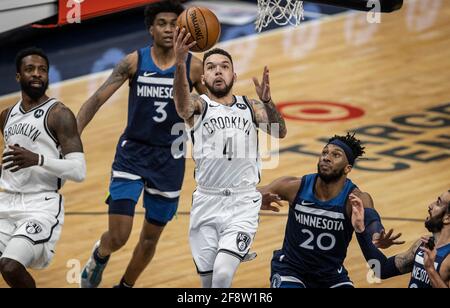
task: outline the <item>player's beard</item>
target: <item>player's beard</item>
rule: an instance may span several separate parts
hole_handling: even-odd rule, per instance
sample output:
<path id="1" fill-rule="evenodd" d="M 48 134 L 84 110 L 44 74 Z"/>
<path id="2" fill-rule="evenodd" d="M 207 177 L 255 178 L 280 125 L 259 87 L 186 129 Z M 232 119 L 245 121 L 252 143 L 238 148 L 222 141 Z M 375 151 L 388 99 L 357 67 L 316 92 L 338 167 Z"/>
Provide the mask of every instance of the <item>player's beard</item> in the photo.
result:
<path id="1" fill-rule="evenodd" d="M 25 82 L 27 81 L 21 80 L 20 82 L 22 91 L 26 93 L 32 100 L 36 101 L 43 96 L 44 96 L 46 91 L 47 91 L 48 85 L 48 81 L 41 84 L 43 85 L 39 87 L 35 87 L 31 86 L 31 81 Z"/>
<path id="2" fill-rule="evenodd" d="M 212 93 L 215 97 L 220 98 L 224 97 L 224 96 L 228 95 L 232 88 L 234 84 L 234 82 L 233 78 L 228 86 L 224 80 L 225 87 L 221 89 L 215 89 L 214 87 L 214 83 L 213 85 L 209 84 L 206 81 L 205 84 L 206 88 L 208 89 L 210 93 Z"/>
<path id="3" fill-rule="evenodd" d="M 428 231 L 432 233 L 440 232 L 443 228 L 444 227 L 443 218 L 446 213 L 444 212 L 443 214 L 438 216 L 439 217 L 431 217 L 425 221 L 425 226 Z"/>
<path id="4" fill-rule="evenodd" d="M 319 163 L 317 166 L 318 172 L 318 174 L 322 181 L 323 181 L 328 184 L 330 183 L 337 182 L 344 174 L 344 169 L 346 168 L 343 168 L 339 170 L 333 170 L 331 173 L 327 174 L 321 171 Z"/>

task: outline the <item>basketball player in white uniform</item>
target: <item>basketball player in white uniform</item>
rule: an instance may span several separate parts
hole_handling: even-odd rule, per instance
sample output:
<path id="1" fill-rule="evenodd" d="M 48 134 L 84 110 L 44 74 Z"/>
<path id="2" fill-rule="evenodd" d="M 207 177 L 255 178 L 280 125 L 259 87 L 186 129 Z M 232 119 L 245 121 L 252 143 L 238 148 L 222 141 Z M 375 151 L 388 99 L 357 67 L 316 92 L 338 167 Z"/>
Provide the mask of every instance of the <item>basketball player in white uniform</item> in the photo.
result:
<path id="1" fill-rule="evenodd" d="M 64 218 L 63 198 L 58 192 L 65 180 L 82 181 L 86 173 L 83 150 L 73 113 L 61 103 L 45 94 L 48 84 L 49 61 L 41 49 L 30 48 L 20 51 L 16 58 L 17 80 L 21 85 L 22 99 L 13 106 L 6 109 L 0 114 L 0 122 L 4 139 L 4 147 L 0 183 L 0 252 L 0 272 L 10 287 L 35 287 L 35 281 L 27 271 L 28 268 L 42 269 L 48 266 L 53 257 L 56 243 L 60 236 Z"/>
<path id="2" fill-rule="evenodd" d="M 204 55 L 204 74 L 201 80 L 208 90 L 207 95 L 190 95 L 185 62 L 189 48 L 196 43 L 187 44 L 190 34 L 185 34 L 185 29 L 177 30 L 174 40 L 174 45 L 176 56 L 176 70 L 174 82 L 174 98 L 178 114 L 185 120 L 193 143 L 193 157 L 196 164 L 195 173 L 198 188 L 194 191 L 190 222 L 190 244 L 195 264 L 200 275 L 203 287 L 212 287 L 223 288 L 231 286 L 233 277 L 240 263 L 248 253 L 258 226 L 258 217 L 261 204 L 261 196 L 256 187 L 260 180 L 260 164 L 258 152 L 258 127 L 262 124 L 268 124 L 263 129 L 270 134 L 278 138 L 283 138 L 286 134 L 285 122 L 273 103 L 270 94 L 268 68 L 264 69 L 263 79 L 261 84 L 254 78 L 257 93 L 262 102 L 233 95 L 232 88 L 236 77 L 231 56 L 223 49 L 213 49 Z"/>

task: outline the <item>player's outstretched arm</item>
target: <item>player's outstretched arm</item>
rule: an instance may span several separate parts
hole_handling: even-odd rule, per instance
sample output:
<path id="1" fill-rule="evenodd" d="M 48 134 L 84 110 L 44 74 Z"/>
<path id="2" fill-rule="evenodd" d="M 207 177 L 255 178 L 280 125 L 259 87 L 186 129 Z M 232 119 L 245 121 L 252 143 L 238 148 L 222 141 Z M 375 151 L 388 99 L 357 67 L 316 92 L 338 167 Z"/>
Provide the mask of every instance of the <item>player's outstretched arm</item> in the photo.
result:
<path id="1" fill-rule="evenodd" d="M 355 188 L 352 193 L 353 194 L 362 200 L 364 207 L 364 219 L 366 232 L 370 233 L 372 237 L 373 242 L 377 248 L 386 249 L 394 245 L 400 245 L 406 242 L 397 240 L 401 237 L 402 233 L 393 234 L 394 230 L 392 228 L 386 233 L 383 224 L 382 226 L 381 218 L 374 206 L 373 198 L 368 193 L 360 191 L 358 188 Z M 349 199 L 347 204 L 348 208 L 349 215 L 352 211 Z"/>
<path id="2" fill-rule="evenodd" d="M 265 65 L 261 84 L 256 77 L 253 77 L 253 82 L 254 82 L 256 91 L 261 101 L 255 100 L 250 100 L 255 114 L 256 121 L 260 128 L 272 136 L 278 138 L 283 138 L 286 136 L 287 132 L 285 121 L 281 114 L 277 109 L 271 97 L 270 86 L 269 71 Z"/>
<path id="3" fill-rule="evenodd" d="M 198 95 L 191 95 L 186 73 L 187 68 L 186 65 L 187 56 L 190 48 L 194 46 L 196 42 L 194 41 L 189 44 L 187 43 L 190 37 L 190 33 L 186 33 L 185 27 L 181 30 L 177 27 L 174 37 L 174 48 L 176 63 L 176 68 L 173 87 L 174 93 L 174 99 L 175 105 L 178 115 L 182 118 L 191 126 L 193 125 L 194 119 L 193 121 L 194 114 L 199 112 L 202 105 Z"/>
<path id="4" fill-rule="evenodd" d="M 137 68 L 138 56 L 137 52 L 133 52 L 125 57 L 118 63 L 109 77 L 102 85 L 81 107 L 77 115 L 78 132 L 81 134 L 84 129 L 89 123 L 100 108 L 122 85 L 127 80 L 133 76 L 136 72 Z"/>
<path id="5" fill-rule="evenodd" d="M 371 263 L 371 267 L 375 264 L 374 270 L 375 274 L 378 278 L 385 279 L 400 275 L 406 273 L 411 272 L 413 265 L 415 252 L 420 244 L 420 241 L 415 243 L 412 247 L 405 252 L 392 257 L 388 258 L 374 245 L 371 234 L 365 226 L 364 214 L 365 214 L 363 202 L 361 198 L 355 194 L 351 194 L 349 202 L 352 208 L 352 223 L 354 226 L 356 232 L 356 236 L 360 247 L 367 262 Z"/>
<path id="6" fill-rule="evenodd" d="M 295 177 L 285 176 L 275 180 L 267 186 L 257 187 L 258 191 L 262 194 L 262 201 L 261 210 L 269 210 L 279 212 L 279 207 L 284 205 L 279 201 L 288 201 L 289 203 L 293 203 L 300 186 L 301 178 Z M 274 206 L 273 203 L 275 203 L 279 206 Z"/>

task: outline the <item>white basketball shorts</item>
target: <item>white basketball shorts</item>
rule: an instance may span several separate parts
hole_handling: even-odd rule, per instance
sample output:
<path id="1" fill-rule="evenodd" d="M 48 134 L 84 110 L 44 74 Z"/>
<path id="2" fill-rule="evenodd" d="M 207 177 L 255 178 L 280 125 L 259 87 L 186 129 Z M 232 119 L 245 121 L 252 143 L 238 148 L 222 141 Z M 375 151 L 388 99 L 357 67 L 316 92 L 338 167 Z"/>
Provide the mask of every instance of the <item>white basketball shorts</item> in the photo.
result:
<path id="1" fill-rule="evenodd" d="M 193 201 L 190 218 L 190 229 L 189 236 L 192 255 L 199 274 L 208 274 L 212 272 L 215 260 L 218 253 L 227 253 L 236 257 L 242 261 L 245 256 L 249 251 L 258 227 L 260 206 L 262 200 L 261 195 L 254 187 L 240 190 L 226 189 L 209 189 L 198 187 L 193 196 Z"/>
<path id="2" fill-rule="evenodd" d="M 55 246 L 60 236 L 64 218 L 63 198 L 59 193 L 53 192 L 31 193 L 26 194 L 18 193 L 0 192 L 0 250 L 1 258 L 9 258 L 21 263 L 24 267 L 29 268 L 41 269 L 48 266 L 54 255 Z"/>

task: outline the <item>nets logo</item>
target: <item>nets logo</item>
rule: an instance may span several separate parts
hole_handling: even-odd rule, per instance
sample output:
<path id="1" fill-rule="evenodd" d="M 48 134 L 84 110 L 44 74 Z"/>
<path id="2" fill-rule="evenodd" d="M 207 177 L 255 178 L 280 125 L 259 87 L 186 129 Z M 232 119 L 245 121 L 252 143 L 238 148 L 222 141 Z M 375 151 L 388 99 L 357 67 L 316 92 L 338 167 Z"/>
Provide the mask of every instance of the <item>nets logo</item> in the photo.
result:
<path id="1" fill-rule="evenodd" d="M 236 243 L 238 250 L 242 252 L 246 250 L 249 246 L 251 241 L 251 239 L 250 235 L 247 234 L 242 232 L 239 232 L 236 239 Z"/>
<path id="2" fill-rule="evenodd" d="M 41 109 L 39 109 L 35 111 L 34 114 L 35 118 L 40 118 L 44 113 L 45 112 Z"/>
<path id="3" fill-rule="evenodd" d="M 42 226 L 35 222 L 28 222 L 26 226 L 26 232 L 29 234 L 37 234 L 41 232 L 42 232 Z"/>

